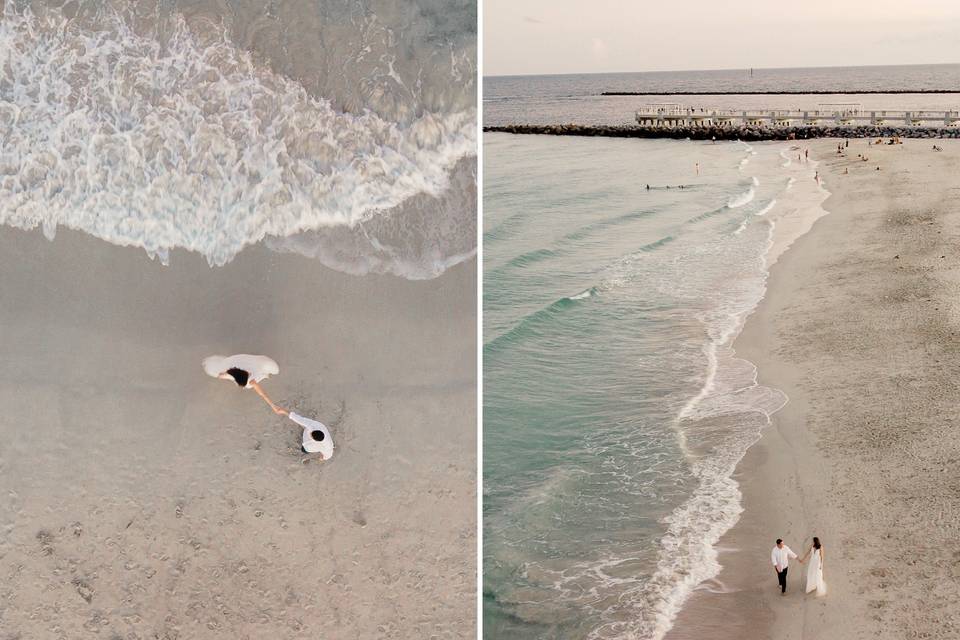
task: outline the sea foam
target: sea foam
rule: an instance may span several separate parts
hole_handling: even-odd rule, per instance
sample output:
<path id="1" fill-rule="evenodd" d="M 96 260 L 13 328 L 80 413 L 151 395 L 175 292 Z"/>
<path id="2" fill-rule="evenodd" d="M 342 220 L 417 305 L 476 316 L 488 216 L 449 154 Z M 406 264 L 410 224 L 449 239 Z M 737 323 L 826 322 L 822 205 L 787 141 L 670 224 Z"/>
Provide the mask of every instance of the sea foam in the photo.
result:
<path id="1" fill-rule="evenodd" d="M 761 209 L 754 214 L 757 216 L 762 216 L 766 214 L 771 211 L 778 201 L 776 199 L 772 199 L 770 202 Z"/>
<path id="2" fill-rule="evenodd" d="M 755 190 L 754 186 L 750 186 L 746 191 L 730 198 L 725 206 L 730 209 L 737 208 L 743 206 L 752 201 L 755 196 Z"/>
<path id="3" fill-rule="evenodd" d="M 0 133 L 5 141 L 0 156 L 0 223 L 27 229 L 41 227 L 48 238 L 54 238 L 58 225 L 78 229 L 115 244 L 138 246 L 165 261 L 171 249 L 182 248 L 203 254 L 211 265 L 224 265 L 248 245 L 264 239 L 337 228 L 355 230 L 381 216 L 411 208 L 411 198 L 442 200 L 451 184 L 451 172 L 476 155 L 475 109 L 446 112 L 424 110 L 404 121 L 391 121 L 367 109 L 352 113 L 336 110 L 329 99 L 311 95 L 302 84 L 260 65 L 224 36 L 201 41 L 180 18 L 163 42 L 137 34 L 116 16 L 82 27 L 53 12 L 41 18 L 28 11 L 18 12 L 7 2 L 0 26 Z M 432 245 L 421 248 L 429 255 L 411 268 L 413 276 L 428 277 L 474 252 L 473 243 L 460 232 L 457 250 Z M 403 272 L 381 255 L 377 264 L 356 269 Z"/>

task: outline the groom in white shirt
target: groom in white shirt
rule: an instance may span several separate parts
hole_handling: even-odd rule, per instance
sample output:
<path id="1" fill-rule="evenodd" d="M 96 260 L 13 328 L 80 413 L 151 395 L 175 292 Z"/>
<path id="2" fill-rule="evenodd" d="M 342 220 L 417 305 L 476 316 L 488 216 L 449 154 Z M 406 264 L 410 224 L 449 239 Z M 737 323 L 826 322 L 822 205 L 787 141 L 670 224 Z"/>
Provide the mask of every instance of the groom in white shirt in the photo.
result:
<path id="1" fill-rule="evenodd" d="M 786 590 L 786 579 L 789 562 L 789 558 L 796 558 L 798 557 L 782 540 L 778 538 L 775 546 L 772 551 L 771 559 L 778 577 L 778 581 L 781 588 L 781 595 L 784 595 Z"/>

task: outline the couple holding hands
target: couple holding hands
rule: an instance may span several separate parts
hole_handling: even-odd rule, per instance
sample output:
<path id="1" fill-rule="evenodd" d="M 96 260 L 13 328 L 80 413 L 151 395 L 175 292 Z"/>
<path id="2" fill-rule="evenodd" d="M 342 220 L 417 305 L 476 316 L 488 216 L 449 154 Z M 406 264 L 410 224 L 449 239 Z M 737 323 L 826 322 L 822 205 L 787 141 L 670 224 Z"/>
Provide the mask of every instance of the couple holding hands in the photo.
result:
<path id="1" fill-rule="evenodd" d="M 826 586 L 823 580 L 823 549 L 818 537 L 814 536 L 812 544 L 801 559 L 788 546 L 784 544 L 782 539 L 778 538 L 771 554 L 771 560 L 777 574 L 782 596 L 785 595 L 787 572 L 790 558 L 798 558 L 799 562 L 804 563 L 810 557 L 810 563 L 807 570 L 806 587 L 806 593 L 816 590 L 818 596 L 826 594 Z"/>

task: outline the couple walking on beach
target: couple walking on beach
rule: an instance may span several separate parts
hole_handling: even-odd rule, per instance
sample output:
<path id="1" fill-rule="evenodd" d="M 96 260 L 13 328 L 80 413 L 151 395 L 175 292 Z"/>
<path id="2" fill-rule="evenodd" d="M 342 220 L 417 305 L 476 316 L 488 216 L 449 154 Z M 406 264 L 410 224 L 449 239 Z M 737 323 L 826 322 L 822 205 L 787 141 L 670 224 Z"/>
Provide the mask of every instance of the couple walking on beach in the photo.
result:
<path id="1" fill-rule="evenodd" d="M 771 554 L 771 560 L 776 572 L 781 590 L 781 595 L 785 595 L 787 574 L 790 558 L 797 558 L 802 565 L 810 557 L 810 563 L 807 570 L 806 585 L 806 593 L 816 590 L 816 595 L 820 596 L 826 594 L 826 586 L 823 580 L 823 549 L 819 539 L 815 536 L 811 545 L 803 557 L 799 558 L 788 546 L 784 544 L 782 539 L 778 538 Z"/>

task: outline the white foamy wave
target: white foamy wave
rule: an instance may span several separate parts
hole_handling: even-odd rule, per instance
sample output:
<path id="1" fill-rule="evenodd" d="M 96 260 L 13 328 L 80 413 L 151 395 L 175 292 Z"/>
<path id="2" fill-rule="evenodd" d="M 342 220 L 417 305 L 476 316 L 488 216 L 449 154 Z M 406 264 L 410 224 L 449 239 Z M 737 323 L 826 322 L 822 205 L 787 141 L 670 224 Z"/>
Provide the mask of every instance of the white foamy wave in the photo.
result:
<path id="1" fill-rule="evenodd" d="M 588 298 L 594 295 L 594 290 L 595 289 L 591 288 L 573 296 L 570 296 L 570 300 L 579 300 Z"/>
<path id="2" fill-rule="evenodd" d="M 311 96 L 301 84 L 258 65 L 224 36 L 204 44 L 180 21 L 164 43 L 135 34 L 120 18 L 102 21 L 96 31 L 75 26 L 56 13 L 41 19 L 29 12 L 19 13 L 7 2 L 0 28 L 0 129 L 4 142 L 0 159 L 0 223 L 28 229 L 39 227 L 52 239 L 58 225 L 81 230 L 115 244 L 138 246 L 164 261 L 173 247 L 202 253 L 212 265 L 224 265 L 246 246 L 269 236 L 280 238 L 308 231 L 359 227 L 419 194 L 441 199 L 457 162 L 476 153 L 475 113 L 470 108 L 453 113 L 425 112 L 400 125 L 368 111 L 354 114 L 336 111 L 328 100 Z M 473 251 L 444 250 L 438 264 Z"/>
<path id="3" fill-rule="evenodd" d="M 703 317 L 710 339 L 703 352 L 707 360 L 707 371 L 699 392 L 682 407 L 676 419 L 683 450 L 687 453 L 691 471 L 698 484 L 691 496 L 665 519 L 668 528 L 661 539 L 657 568 L 651 577 L 626 591 L 618 600 L 635 610 L 631 621 L 609 621 L 592 631 L 589 637 L 594 639 L 624 637 L 661 640 L 671 628 L 682 606 L 698 584 L 716 576 L 720 570 L 716 543 L 737 521 L 742 512 L 740 488 L 732 477 L 737 465 L 747 450 L 760 436 L 763 427 L 770 423 L 770 417 L 786 403 L 787 397 L 778 390 L 758 384 L 756 367 L 748 361 L 736 357 L 731 345 L 765 291 L 765 275 L 761 272 L 746 282 L 726 304 Z M 693 429 L 696 437 L 691 441 L 709 450 L 688 451 L 686 429 Z M 708 426 L 699 431 L 704 421 L 726 420 L 731 422 L 721 428 Z"/>
<path id="4" fill-rule="evenodd" d="M 710 340 L 704 347 L 706 370 L 701 389 L 681 410 L 677 417 L 678 438 L 689 455 L 692 471 L 700 483 L 692 496 L 668 517 L 668 529 L 661 541 L 661 553 L 656 573 L 641 589 L 638 602 L 645 603 L 639 613 L 639 637 L 660 640 L 669 631 L 680 608 L 698 584 L 717 575 L 721 568 L 717 558 L 716 545 L 722 535 L 736 523 L 742 510 L 739 487 L 732 477 L 737 465 L 750 446 L 759 439 L 763 428 L 770 423 L 773 414 L 784 406 L 789 399 L 782 391 L 758 384 L 758 371 L 754 364 L 736 356 L 733 344 L 749 316 L 765 295 L 769 267 L 783 249 L 809 230 L 812 221 L 825 213 L 820 206 L 827 193 L 818 186 L 816 197 L 812 198 L 805 192 L 794 196 L 804 213 L 802 223 L 783 224 L 779 233 L 772 221 L 768 226 L 768 236 L 758 260 L 760 270 L 756 277 L 739 279 L 723 305 L 702 317 Z M 735 421 L 737 428 L 716 429 L 710 423 L 727 418 Z M 687 448 L 687 439 L 709 449 L 709 455 Z M 768 213 L 776 203 L 774 199 L 762 212 Z M 694 432 L 695 438 L 689 438 L 687 430 Z M 792 201 L 786 207 L 793 210 Z"/>
<path id="5" fill-rule="evenodd" d="M 757 155 L 757 151 L 752 151 L 748 145 L 748 155 L 741 159 L 737 167 L 741 170 L 747 165 L 752 157 L 753 156 Z"/>
<path id="6" fill-rule="evenodd" d="M 779 154 L 784 161 L 780 166 L 784 168 L 788 167 L 791 163 L 791 159 L 786 155 L 786 150 L 782 150 Z"/>
<path id="7" fill-rule="evenodd" d="M 710 447 L 710 453 L 688 451 L 692 473 L 699 483 L 692 495 L 666 519 L 668 527 L 660 542 L 661 549 L 656 571 L 638 590 L 636 602 L 643 603 L 638 613 L 639 637 L 660 640 L 670 629 L 682 606 L 698 584 L 716 576 L 720 570 L 716 545 L 720 539 L 737 521 L 742 511 L 740 488 L 732 477 L 737 465 L 747 450 L 760 436 L 762 427 L 769 424 L 771 415 L 785 404 L 787 399 L 781 391 L 758 385 L 756 368 L 749 362 L 735 357 L 731 344 L 740 331 L 746 318 L 763 295 L 762 279 L 759 290 L 741 300 L 749 306 L 727 315 L 726 320 L 713 327 L 714 338 L 705 349 L 708 360 L 707 378 L 699 393 L 684 407 L 677 418 L 678 424 L 699 425 L 698 421 L 734 420 L 738 428 L 726 428 L 720 441 Z M 717 437 L 717 431 L 709 429 L 706 433 L 697 434 L 697 441 Z M 682 426 L 679 431 L 686 452 L 687 433 Z M 756 416 L 752 429 L 747 416 Z"/>
<path id="8" fill-rule="evenodd" d="M 746 228 L 749 222 L 750 218 L 746 217 L 734 232 L 734 236 L 739 236 Z"/>
<path id="9" fill-rule="evenodd" d="M 699 583 L 716 575 L 721 568 L 714 545 L 727 530 L 734 525 L 742 512 L 740 501 L 741 495 L 737 484 L 731 477 L 737 462 L 719 464 L 719 459 L 705 459 L 691 471 L 702 480 L 690 499 L 667 519 L 668 530 L 661 540 L 661 553 L 656 572 L 640 586 L 628 592 L 625 597 L 644 604 L 636 609 L 636 623 L 607 623 L 592 631 L 588 637 L 593 639 L 625 637 L 661 640 L 672 627 L 673 623 L 683 604 Z"/>
<path id="10" fill-rule="evenodd" d="M 338 226 L 300 233 L 282 238 L 267 237 L 266 245 L 273 250 L 296 253 L 318 260 L 330 268 L 352 274 L 387 273 L 414 280 L 434 278 L 453 266 L 476 255 L 476 240 L 477 219 L 474 208 L 468 204 L 477 201 L 477 165 L 475 156 L 461 161 L 452 171 L 449 187 L 436 197 L 425 194 L 413 196 L 394 209 L 370 217 L 354 226 Z"/>
<path id="11" fill-rule="evenodd" d="M 622 467 L 606 457 L 603 473 L 618 480 L 611 494 L 637 496 L 637 504 L 664 504 L 673 479 L 684 486 L 666 511 L 657 511 L 659 542 L 656 547 L 600 544 L 559 557 L 551 550 L 548 561 L 522 554 L 523 587 L 496 596 L 518 620 L 562 630 L 570 619 L 592 640 L 662 640 L 692 591 L 721 572 L 716 543 L 736 522 L 742 509 L 739 489 L 733 475 L 740 460 L 787 398 L 778 390 L 759 384 L 756 367 L 736 354 L 732 346 L 743 324 L 765 293 L 767 269 L 781 238 L 792 239 L 809 227 L 805 223 L 815 183 L 805 176 L 788 195 L 783 191 L 788 173 L 780 168 L 779 146 L 764 144 L 753 165 L 765 189 L 743 175 L 734 190 L 755 189 L 754 203 L 737 212 L 701 218 L 708 223 L 686 229 L 673 240 L 659 245 L 653 253 L 633 253 L 608 268 L 601 292 L 614 285 L 632 293 L 639 284 L 644 300 L 669 300 L 678 317 L 687 318 L 695 308 L 703 331 L 685 334 L 695 341 L 669 355 L 683 359 L 688 376 L 679 391 L 657 401 L 675 412 L 649 429 L 659 438 L 652 448 L 644 433 L 643 454 L 629 459 Z M 578 493 L 573 486 L 549 488 L 557 503 L 542 505 L 535 528 L 507 520 L 529 540 L 555 542 L 548 534 L 562 508 L 576 512 L 559 498 Z M 649 450 L 670 449 L 670 457 L 656 459 L 656 475 L 634 493 L 625 490 L 628 481 L 642 475 Z M 517 549 L 497 549 L 497 565 L 512 566 Z M 675 439 L 683 455 L 681 468 L 671 468 Z M 744 233 L 729 234 L 732 217 Z M 727 175 L 736 176 L 733 161 L 726 164 Z M 615 517 L 619 518 L 624 511 L 613 501 Z M 525 501 L 514 513 L 531 511 Z M 569 557 L 583 559 L 570 565 Z M 589 450 L 589 458 L 602 459 Z"/>
<path id="12" fill-rule="evenodd" d="M 765 245 L 758 247 L 738 240 L 730 249 L 741 254 L 745 248 L 753 254 L 756 271 L 747 271 L 724 292 L 721 304 L 701 317 L 709 339 L 703 346 L 705 369 L 700 388 L 680 410 L 676 418 L 678 442 L 687 456 L 698 484 L 692 495 L 665 520 L 669 527 L 662 538 L 657 569 L 651 578 L 637 585 L 630 597 L 620 599 L 630 601 L 635 610 L 635 623 L 610 622 L 590 634 L 592 638 L 632 637 L 659 640 L 667 634 L 682 606 L 697 585 L 716 576 L 721 568 L 716 547 L 720 537 L 736 523 L 742 510 L 740 491 L 732 476 L 739 461 L 788 399 L 781 391 L 759 384 L 757 367 L 749 361 L 736 357 L 733 344 L 749 316 L 765 295 L 768 270 L 781 244 L 790 242 L 808 230 L 812 220 L 824 213 L 817 205 L 824 196 L 817 187 L 817 199 L 806 193 L 815 189 L 812 184 L 786 202 L 786 211 L 802 210 L 805 223 L 785 223 L 775 234 L 776 224 L 770 219 Z M 755 215 L 770 213 L 777 201 L 772 200 Z"/>
<path id="13" fill-rule="evenodd" d="M 748 190 L 729 199 L 726 206 L 731 209 L 743 206 L 752 201 L 755 196 L 755 190 L 753 185 Z"/>
<path id="14" fill-rule="evenodd" d="M 762 216 L 766 214 L 772 210 L 776 204 L 778 200 L 773 199 L 766 205 L 761 209 L 754 214 L 757 216 Z"/>

